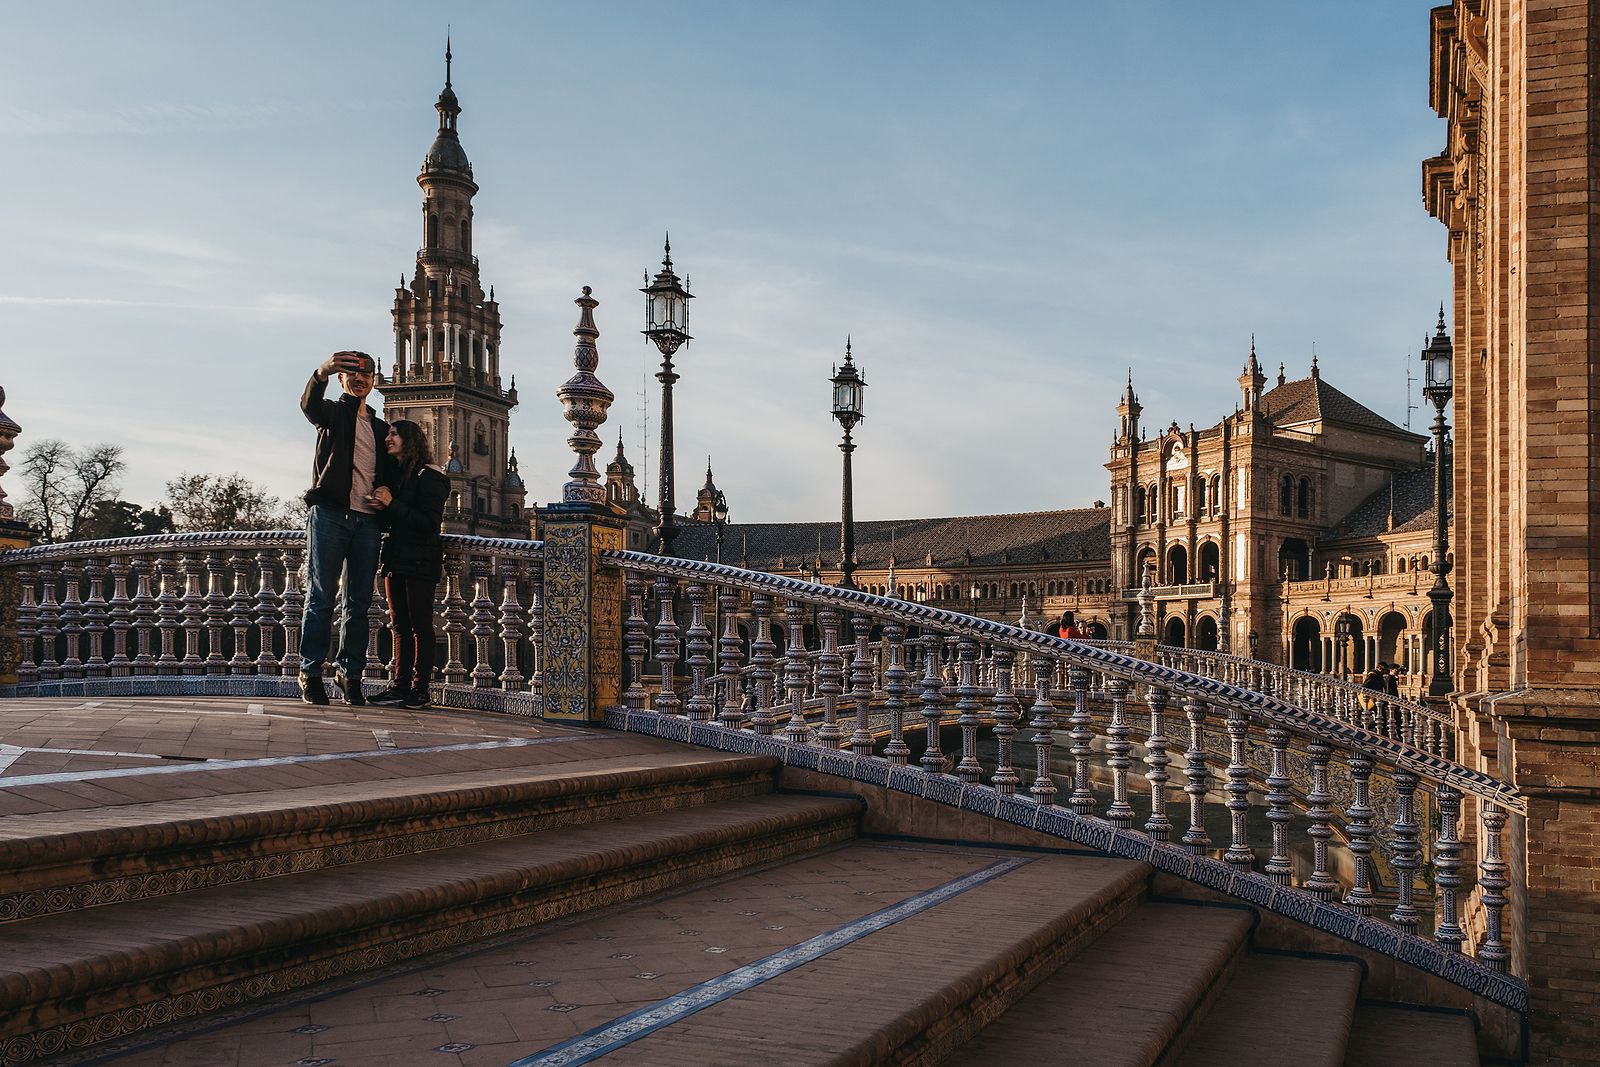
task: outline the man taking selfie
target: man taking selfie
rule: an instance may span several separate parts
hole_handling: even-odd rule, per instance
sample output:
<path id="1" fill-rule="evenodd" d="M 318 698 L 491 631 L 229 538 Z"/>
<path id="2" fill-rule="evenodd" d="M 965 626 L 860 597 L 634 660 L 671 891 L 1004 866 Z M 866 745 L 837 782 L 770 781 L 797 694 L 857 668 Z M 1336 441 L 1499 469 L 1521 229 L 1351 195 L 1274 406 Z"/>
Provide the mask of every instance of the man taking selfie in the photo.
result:
<path id="1" fill-rule="evenodd" d="M 389 500 L 392 462 L 383 445 L 388 426 L 365 403 L 375 384 L 376 362 L 364 352 L 340 351 L 316 368 L 302 393 L 301 410 L 317 430 L 312 486 L 305 495 L 308 512 L 306 596 L 299 647 L 301 660 L 299 683 L 303 701 L 317 706 L 329 703 L 322 676 L 330 645 L 334 597 L 342 577 L 343 586 L 335 680 L 347 705 L 365 704 L 361 687 L 369 631 L 368 614 L 379 553 L 380 531 L 375 515 Z M 328 382 L 337 373 L 343 394 L 335 401 L 324 398 Z"/>

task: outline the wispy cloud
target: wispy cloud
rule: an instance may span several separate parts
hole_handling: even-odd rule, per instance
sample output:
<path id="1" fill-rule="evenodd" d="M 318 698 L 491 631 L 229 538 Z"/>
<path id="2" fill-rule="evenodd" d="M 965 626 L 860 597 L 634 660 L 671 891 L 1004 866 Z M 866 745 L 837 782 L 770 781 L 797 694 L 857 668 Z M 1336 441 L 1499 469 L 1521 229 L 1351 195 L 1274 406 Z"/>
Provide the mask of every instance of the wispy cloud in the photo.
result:
<path id="1" fill-rule="evenodd" d="M 348 321 L 369 318 L 372 312 L 370 307 L 353 303 L 345 304 L 303 294 L 273 292 L 252 303 L 236 304 L 78 296 L 55 297 L 9 294 L 0 294 L 0 305 L 41 308 L 103 308 L 132 310 L 200 312 L 254 318 Z"/>
<path id="2" fill-rule="evenodd" d="M 260 128 L 317 121 L 328 122 L 353 113 L 369 112 L 383 106 L 377 102 L 354 100 L 266 100 L 203 103 L 160 101 L 121 105 L 103 109 L 75 108 L 40 109 L 11 106 L 0 107 L 0 137 L 130 135 Z"/>

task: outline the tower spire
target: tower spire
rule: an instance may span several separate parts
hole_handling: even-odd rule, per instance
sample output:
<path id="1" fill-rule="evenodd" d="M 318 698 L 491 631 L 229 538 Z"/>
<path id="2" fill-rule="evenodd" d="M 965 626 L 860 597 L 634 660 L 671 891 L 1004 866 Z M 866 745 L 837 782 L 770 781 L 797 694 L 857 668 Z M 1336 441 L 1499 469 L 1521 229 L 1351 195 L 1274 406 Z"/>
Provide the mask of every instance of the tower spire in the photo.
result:
<path id="1" fill-rule="evenodd" d="M 452 86 L 452 62 L 453 58 L 451 46 L 451 39 L 449 26 L 447 24 L 447 45 L 445 57 L 446 59 L 446 75 L 445 88 L 449 90 Z"/>

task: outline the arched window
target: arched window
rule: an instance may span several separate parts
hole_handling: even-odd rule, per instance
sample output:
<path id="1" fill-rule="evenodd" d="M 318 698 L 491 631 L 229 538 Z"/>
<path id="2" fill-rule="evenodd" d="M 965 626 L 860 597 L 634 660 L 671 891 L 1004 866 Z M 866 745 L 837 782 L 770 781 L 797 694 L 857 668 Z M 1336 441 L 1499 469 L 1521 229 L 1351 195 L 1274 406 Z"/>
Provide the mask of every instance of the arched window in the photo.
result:
<path id="1" fill-rule="evenodd" d="M 1140 486 L 1135 489 L 1135 523 L 1142 524 L 1147 523 L 1147 494 L 1144 487 Z"/>
<path id="2" fill-rule="evenodd" d="M 434 213 L 429 213 L 427 225 L 428 229 L 427 243 L 429 247 L 437 247 L 439 243 L 439 220 L 438 215 Z"/>
<path id="3" fill-rule="evenodd" d="M 1217 517 L 1223 508 L 1222 485 L 1221 475 L 1216 475 L 1211 479 L 1210 488 L 1210 513 L 1213 518 Z"/>
<path id="4" fill-rule="evenodd" d="M 1071 596 L 1075 595 L 1075 584 L 1072 580 L 1068 580 L 1065 584 L 1065 595 Z"/>
<path id="5" fill-rule="evenodd" d="M 1160 520 L 1160 497 L 1158 487 L 1153 484 L 1147 487 L 1149 515 L 1147 524 L 1154 525 Z"/>
<path id="6" fill-rule="evenodd" d="M 465 218 L 459 221 L 459 244 L 460 250 L 464 253 L 470 252 L 469 236 L 470 232 L 468 222 Z"/>
<path id="7" fill-rule="evenodd" d="M 1311 501 L 1311 486 L 1308 478 L 1300 478 L 1298 485 L 1296 510 L 1298 518 L 1309 518 Z"/>
<path id="8" fill-rule="evenodd" d="M 1284 516 L 1291 516 L 1293 512 L 1293 496 L 1294 484 L 1291 475 L 1284 475 L 1281 480 L 1280 487 L 1280 514 Z"/>

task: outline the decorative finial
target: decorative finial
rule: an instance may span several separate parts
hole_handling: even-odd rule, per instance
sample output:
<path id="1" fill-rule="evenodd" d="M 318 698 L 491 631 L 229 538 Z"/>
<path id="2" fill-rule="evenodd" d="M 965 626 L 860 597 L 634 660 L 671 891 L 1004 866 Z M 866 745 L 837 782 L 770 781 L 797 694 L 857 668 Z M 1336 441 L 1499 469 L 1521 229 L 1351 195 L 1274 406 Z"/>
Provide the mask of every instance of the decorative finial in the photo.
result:
<path id="1" fill-rule="evenodd" d="M 451 47 L 450 27 L 447 23 L 447 38 L 446 61 L 447 70 L 445 88 L 451 88 L 452 80 L 452 63 L 453 57 Z"/>
<path id="2" fill-rule="evenodd" d="M 1437 331 L 1441 333 L 1444 332 L 1445 327 L 1444 308 L 1443 302 L 1441 302 L 1438 316 Z"/>
<path id="3" fill-rule="evenodd" d="M 852 352 L 852 340 L 851 335 L 847 334 L 846 357 L 846 362 L 847 364 L 851 363 L 853 359 Z"/>
<path id="4" fill-rule="evenodd" d="M 664 243 L 664 249 L 663 268 L 668 271 L 672 271 L 672 263 L 670 255 L 670 232 L 666 232 Z"/>
<path id="5" fill-rule="evenodd" d="M 589 286 L 584 286 L 580 297 L 574 301 L 580 308 L 579 320 L 573 331 L 575 338 L 574 363 L 578 371 L 556 391 L 564 409 L 564 416 L 575 428 L 566 443 L 579 458 L 569 472 L 570 479 L 563 487 L 563 502 L 603 504 L 606 500 L 606 490 L 594 465 L 593 456 L 602 443 L 595 429 L 605 421 L 615 395 L 594 376 L 599 360 L 597 345 L 598 332 L 593 317 L 593 309 L 598 305 Z"/>
<path id="6" fill-rule="evenodd" d="M 1319 378 L 1319 372 L 1318 357 L 1315 346 L 1315 342 L 1312 342 L 1312 358 L 1310 368 L 1310 373 L 1312 378 Z"/>
<path id="7" fill-rule="evenodd" d="M 1136 637 L 1142 639 L 1151 639 L 1155 636 L 1153 607 L 1154 597 L 1152 573 L 1153 569 L 1147 562 L 1141 581 L 1140 591 L 1137 596 L 1138 612 L 1136 627 Z"/>
<path id="8" fill-rule="evenodd" d="M 490 289 L 489 300 L 490 304 L 495 302 L 495 288 L 493 284 L 492 284 Z"/>

